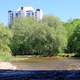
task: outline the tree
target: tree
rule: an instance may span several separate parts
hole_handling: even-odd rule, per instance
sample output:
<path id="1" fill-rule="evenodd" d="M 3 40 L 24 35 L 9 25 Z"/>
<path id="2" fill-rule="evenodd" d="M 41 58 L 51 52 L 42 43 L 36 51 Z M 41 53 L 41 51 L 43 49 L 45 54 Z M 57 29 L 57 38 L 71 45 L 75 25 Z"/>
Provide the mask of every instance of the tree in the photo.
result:
<path id="1" fill-rule="evenodd" d="M 67 40 L 68 40 L 68 44 L 67 44 L 67 52 L 69 52 L 69 53 L 75 53 L 76 51 L 75 49 L 77 49 L 77 48 L 75 44 L 76 44 L 78 41 L 76 41 L 76 43 L 75 43 L 75 40 L 74 40 L 79 35 L 75 33 L 79 32 L 78 28 L 79 29 L 79 25 L 80 25 L 80 19 L 74 19 L 72 21 L 70 21 L 64 24 L 64 26 L 67 32 Z M 74 43 L 75 43 L 75 44 Z"/>
<path id="2" fill-rule="evenodd" d="M 74 54 L 78 53 L 80 56 L 79 52 L 80 54 L 80 25 L 78 25 L 74 31 L 73 35 L 69 38 L 68 47 L 68 48 L 71 53 L 76 53 Z"/>
<path id="3" fill-rule="evenodd" d="M 54 16 L 45 16 L 43 20 L 43 23 L 49 25 L 47 26 L 51 27 L 54 32 L 55 39 L 58 53 L 64 52 L 65 47 L 66 49 L 67 43 L 67 32 L 64 27 L 62 23 L 59 19 L 60 18 L 58 18 Z"/>
<path id="4" fill-rule="evenodd" d="M 58 53 L 63 51 L 66 45 L 65 30 L 61 23 L 57 20 L 53 18 L 55 17 L 52 17 L 51 22 L 53 19 L 53 24 L 52 22 L 50 27 L 50 24 L 49 26 L 47 21 L 46 23 L 46 19 L 42 19 L 44 20 L 40 22 L 33 19 L 29 17 L 30 18 L 26 17 L 28 18 L 20 18 L 16 19 L 12 25 L 11 29 L 13 33 L 13 37 L 11 41 L 12 42 L 11 47 L 12 52 L 16 54 L 30 54 L 31 51 L 31 54 L 40 55 L 46 55 L 44 56 L 51 55 L 56 55 Z M 55 20 L 56 24 L 54 22 Z M 48 21 L 48 18 L 47 19 Z"/>
<path id="5" fill-rule="evenodd" d="M 67 32 L 67 36 L 68 38 L 73 34 L 75 29 L 77 26 L 78 25 L 80 25 L 80 19 L 74 19 L 69 21 L 65 23 L 64 22 L 64 26 Z"/>
<path id="6" fill-rule="evenodd" d="M 11 50 L 10 50 L 9 46 L 11 37 L 12 37 L 11 31 L 6 27 L 2 24 L 0 24 L 0 55 L 8 55 L 8 53 L 10 53 Z M 9 54 L 9 55 L 10 55 L 11 54 Z"/>

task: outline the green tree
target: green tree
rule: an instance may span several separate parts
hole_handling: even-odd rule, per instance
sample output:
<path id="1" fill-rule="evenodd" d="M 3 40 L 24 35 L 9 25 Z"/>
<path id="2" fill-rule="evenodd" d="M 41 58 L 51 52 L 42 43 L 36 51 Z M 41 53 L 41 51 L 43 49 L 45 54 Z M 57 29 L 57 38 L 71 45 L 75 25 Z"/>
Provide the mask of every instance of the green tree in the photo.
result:
<path id="1" fill-rule="evenodd" d="M 12 52 L 18 54 L 27 54 L 31 52 L 31 54 L 42 55 L 46 55 L 44 56 L 51 55 L 55 55 L 60 52 L 61 52 L 65 49 L 66 45 L 66 40 L 65 36 L 66 36 L 64 27 L 63 26 L 57 19 L 54 19 L 54 17 L 51 17 L 51 22 L 53 19 L 53 24 L 52 22 L 50 27 L 50 24 L 49 26 L 47 21 L 46 23 L 46 19 L 48 20 L 48 18 L 43 19 L 44 20 L 40 22 L 33 19 L 29 17 L 30 18 L 26 17 L 28 18 L 19 18 L 15 20 L 11 28 L 13 33 L 13 37 L 11 41 L 12 42 L 11 47 Z M 56 24 L 54 22 L 55 20 Z"/>
<path id="2" fill-rule="evenodd" d="M 12 37 L 11 31 L 6 27 L 2 24 L 0 24 L 0 55 L 8 55 L 9 52 L 9 56 L 11 51 L 9 47 L 11 37 Z"/>
<path id="3" fill-rule="evenodd" d="M 67 32 L 67 38 L 68 38 L 73 34 L 75 29 L 77 26 L 78 25 L 80 25 L 80 19 L 74 19 L 69 21 L 65 23 L 64 22 L 64 26 Z"/>
<path id="4" fill-rule="evenodd" d="M 73 35 L 71 36 L 70 36 L 68 44 L 68 48 L 71 53 L 78 53 L 80 56 L 79 52 L 80 54 L 80 25 L 78 25 L 74 31 Z"/>
<path id="5" fill-rule="evenodd" d="M 67 40 L 68 40 L 68 44 L 67 44 L 67 52 L 69 52 L 69 53 L 75 53 L 76 50 L 75 50 L 75 48 L 77 49 L 77 47 L 76 48 L 74 43 L 75 41 L 74 41 L 74 38 L 77 37 L 78 35 L 75 34 L 78 32 L 78 29 L 77 28 L 79 28 L 79 25 L 80 25 L 80 19 L 74 19 L 72 21 L 69 21 L 67 23 L 64 24 L 64 26 L 67 32 Z M 74 42 L 73 42 L 74 41 Z M 77 43 L 77 42 L 76 42 Z"/>
<path id="6" fill-rule="evenodd" d="M 51 28 L 54 32 L 54 34 L 53 34 L 55 37 L 56 44 L 58 53 L 64 52 L 65 47 L 66 49 L 67 43 L 67 32 L 64 27 L 63 24 L 58 17 L 52 16 L 45 16 L 43 20 L 43 23 L 48 25 L 48 27 L 52 27 Z"/>

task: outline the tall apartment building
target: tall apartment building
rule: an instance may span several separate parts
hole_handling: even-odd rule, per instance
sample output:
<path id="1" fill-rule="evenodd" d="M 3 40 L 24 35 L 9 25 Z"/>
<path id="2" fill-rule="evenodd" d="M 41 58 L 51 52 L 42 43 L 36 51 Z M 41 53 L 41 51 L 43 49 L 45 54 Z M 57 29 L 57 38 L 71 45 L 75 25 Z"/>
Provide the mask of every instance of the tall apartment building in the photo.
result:
<path id="1" fill-rule="evenodd" d="M 28 17 L 33 17 L 37 20 L 40 21 L 38 20 L 42 20 L 43 16 L 43 11 L 41 9 L 37 9 L 35 10 L 31 7 L 22 7 L 20 8 L 15 11 L 13 11 L 9 10 L 8 13 L 8 24 L 11 25 L 14 19 L 14 18 L 23 17 L 30 16 Z"/>

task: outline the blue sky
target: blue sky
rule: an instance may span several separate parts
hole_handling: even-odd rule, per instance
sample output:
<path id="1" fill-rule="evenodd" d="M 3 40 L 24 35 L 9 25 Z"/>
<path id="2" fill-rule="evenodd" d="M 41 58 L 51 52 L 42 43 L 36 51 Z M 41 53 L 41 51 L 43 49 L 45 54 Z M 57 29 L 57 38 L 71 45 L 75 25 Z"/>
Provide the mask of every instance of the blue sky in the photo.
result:
<path id="1" fill-rule="evenodd" d="M 0 0 L 0 22 L 4 22 L 2 23 L 7 24 L 8 22 L 8 12 L 7 14 L 8 10 L 15 10 L 20 7 L 23 6 L 32 6 L 34 8 L 41 8 L 43 11 L 45 16 L 46 15 L 54 15 L 59 17 L 62 21 L 66 21 L 70 19 L 76 18 L 80 18 L 80 0 Z"/>

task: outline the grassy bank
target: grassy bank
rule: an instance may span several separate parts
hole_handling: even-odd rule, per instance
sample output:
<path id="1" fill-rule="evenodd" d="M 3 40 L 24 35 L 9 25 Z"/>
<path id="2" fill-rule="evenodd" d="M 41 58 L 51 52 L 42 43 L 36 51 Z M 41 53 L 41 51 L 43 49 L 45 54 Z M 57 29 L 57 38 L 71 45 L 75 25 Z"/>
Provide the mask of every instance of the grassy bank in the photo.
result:
<path id="1" fill-rule="evenodd" d="M 0 61 L 10 61 L 12 58 L 12 56 L 8 56 L 0 55 Z"/>

